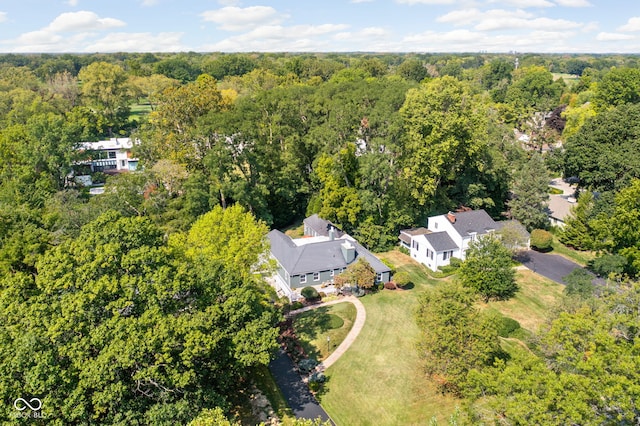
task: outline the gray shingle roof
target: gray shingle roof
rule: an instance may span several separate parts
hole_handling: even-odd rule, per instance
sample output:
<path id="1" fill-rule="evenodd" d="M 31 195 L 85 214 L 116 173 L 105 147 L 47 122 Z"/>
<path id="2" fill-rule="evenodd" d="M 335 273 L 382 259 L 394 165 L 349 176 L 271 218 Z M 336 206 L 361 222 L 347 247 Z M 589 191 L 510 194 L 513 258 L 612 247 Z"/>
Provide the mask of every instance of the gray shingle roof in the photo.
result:
<path id="1" fill-rule="evenodd" d="M 321 218 L 317 214 L 313 214 L 313 215 L 306 218 L 303 221 L 304 224 L 315 231 L 317 235 L 322 236 L 329 236 L 329 230 L 332 226 L 335 231 L 335 238 L 340 238 L 344 233 L 342 231 L 329 221 Z"/>
<path id="2" fill-rule="evenodd" d="M 341 246 L 346 239 L 338 239 L 331 241 L 316 242 L 297 246 L 288 236 L 277 230 L 272 230 L 268 235 L 271 245 L 271 253 L 291 276 L 334 269 L 345 268 L 347 264 L 341 250 Z M 390 269 L 356 241 L 350 238 L 348 239 L 356 249 L 356 260 L 360 255 L 366 259 L 377 273 L 390 271 Z"/>
<path id="3" fill-rule="evenodd" d="M 423 235 L 434 249 L 437 252 L 452 250 L 460 248 L 456 244 L 450 237 L 446 231 L 433 233 Z"/>
<path id="4" fill-rule="evenodd" d="M 452 224 L 454 228 L 461 236 L 465 237 L 470 235 L 470 233 L 474 232 L 478 235 L 486 234 L 490 230 L 494 230 L 497 228 L 496 223 L 484 210 L 476 210 L 470 211 L 453 213 L 456 219 L 454 223 Z"/>

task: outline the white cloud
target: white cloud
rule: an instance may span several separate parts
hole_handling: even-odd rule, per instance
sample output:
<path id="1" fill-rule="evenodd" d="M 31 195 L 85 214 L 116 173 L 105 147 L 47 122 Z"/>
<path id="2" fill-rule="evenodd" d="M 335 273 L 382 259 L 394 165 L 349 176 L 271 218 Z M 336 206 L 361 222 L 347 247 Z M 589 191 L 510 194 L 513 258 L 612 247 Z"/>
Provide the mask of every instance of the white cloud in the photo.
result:
<path id="1" fill-rule="evenodd" d="M 589 23 L 585 25 L 582 29 L 583 32 L 593 32 L 599 29 L 599 25 L 598 22 L 589 22 Z"/>
<path id="2" fill-rule="evenodd" d="M 264 25 L 276 25 L 280 23 L 289 16 L 283 15 L 279 15 L 274 8 L 266 6 L 254 6 L 243 8 L 233 6 L 230 6 L 219 9 L 202 12 L 200 16 L 206 21 L 218 24 L 220 29 L 230 31 L 236 31 L 249 30 Z"/>
<path id="3" fill-rule="evenodd" d="M 502 9 L 494 9 L 483 12 L 477 9 L 466 9 L 450 12 L 437 18 L 437 22 L 450 23 L 456 26 L 463 26 L 475 24 L 474 29 L 481 31 L 492 31 L 512 29 L 526 29 L 546 31 L 552 31 L 578 28 L 584 25 L 580 23 L 561 19 L 539 18 L 535 18 L 533 14 L 526 12 L 521 9 L 514 11 L 510 11 Z"/>
<path id="4" fill-rule="evenodd" d="M 498 3 L 503 4 L 509 6 L 521 8 L 538 8 L 553 7 L 556 5 L 546 0 L 489 0 L 489 3 Z"/>
<path id="5" fill-rule="evenodd" d="M 258 27 L 249 32 L 228 38 L 211 45 L 204 46 L 201 50 L 208 51 L 321 51 L 334 50 L 330 47 L 327 36 L 346 30 L 349 26 L 340 24 L 323 24 L 321 25 L 303 25 L 289 26 L 271 25 Z"/>
<path id="6" fill-rule="evenodd" d="M 629 18 L 626 24 L 618 28 L 618 31 L 629 32 L 631 32 L 640 31 L 640 17 L 632 17 L 630 18 Z"/>
<path id="7" fill-rule="evenodd" d="M 80 0 L 67 0 L 66 4 L 67 3 L 70 6 L 74 7 L 78 5 L 79 1 Z"/>
<path id="8" fill-rule="evenodd" d="M 633 35 L 617 33 L 601 32 L 596 36 L 596 40 L 601 41 L 616 41 L 631 40 L 635 38 Z"/>
<path id="9" fill-rule="evenodd" d="M 0 10 L 0 23 L 3 22 L 5 22 L 7 19 L 7 13 L 5 12 L 1 12 Z"/>
<path id="10" fill-rule="evenodd" d="M 438 5 L 442 5 L 455 4 L 456 0 L 396 0 L 397 3 L 402 4 L 407 4 L 412 5 L 417 4 Z"/>
<path id="11" fill-rule="evenodd" d="M 335 40 L 347 40 L 351 43 L 370 43 L 378 41 L 376 40 L 386 39 L 390 35 L 389 31 L 383 28 L 379 27 L 368 27 L 356 32 L 343 32 L 337 33 L 334 37 Z"/>
<path id="12" fill-rule="evenodd" d="M 181 42 L 184 33 L 178 32 L 165 32 L 157 34 L 145 33 L 111 33 L 106 36 L 87 45 L 84 52 L 118 52 L 122 51 L 133 52 L 172 52 L 188 50 Z"/>
<path id="13" fill-rule="evenodd" d="M 555 0 L 555 1 L 559 6 L 570 7 L 589 7 L 593 5 L 589 2 L 590 1 L 585 0 Z"/>
<path id="14" fill-rule="evenodd" d="M 63 13 L 54 19 L 48 26 L 43 29 L 44 31 L 57 32 L 81 31 L 88 30 L 103 30 L 117 27 L 121 27 L 126 25 L 123 21 L 112 18 L 101 18 L 93 12 L 85 11 L 79 11 L 77 12 L 71 12 Z"/>

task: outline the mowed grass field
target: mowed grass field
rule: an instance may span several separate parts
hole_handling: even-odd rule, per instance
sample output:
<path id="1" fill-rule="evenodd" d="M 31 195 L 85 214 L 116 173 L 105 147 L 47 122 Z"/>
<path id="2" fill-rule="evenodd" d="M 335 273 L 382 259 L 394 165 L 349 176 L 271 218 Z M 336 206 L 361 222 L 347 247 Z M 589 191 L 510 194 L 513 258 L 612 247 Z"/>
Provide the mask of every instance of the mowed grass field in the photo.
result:
<path id="1" fill-rule="evenodd" d="M 329 380 L 321 397 L 321 403 L 338 425 L 427 425 L 433 416 L 444 422 L 462 402 L 452 397 L 441 395 L 425 376 L 415 346 L 419 333 L 414 318 L 414 314 L 419 294 L 442 281 L 429 278 L 421 266 L 396 250 L 379 256 L 390 261 L 400 270 L 408 272 L 414 281 L 414 287 L 408 290 L 390 291 L 386 290 L 360 298 L 367 311 L 367 320 L 362 331 L 350 349 L 331 367 L 326 372 Z"/>
<path id="2" fill-rule="evenodd" d="M 322 405 L 338 425 L 428 425 L 433 417 L 441 424 L 445 424 L 457 407 L 462 407 L 465 401 L 440 393 L 425 375 L 415 345 L 419 336 L 419 331 L 415 323 L 415 310 L 421 293 L 456 277 L 437 279 L 429 276 L 423 267 L 406 255 L 395 250 L 378 256 L 394 265 L 397 271 L 407 271 L 414 284 L 409 290 L 383 291 L 361 298 L 367 312 L 367 320 L 362 331 L 350 349 L 331 367 L 326 371 L 329 380 L 320 398 Z M 527 270 L 519 270 L 516 275 L 520 290 L 512 300 L 477 304 L 480 309 L 494 309 L 518 321 L 524 329 L 535 332 L 547 318 L 551 310 L 562 297 L 563 286 Z M 526 350 L 526 345 L 518 339 L 503 339 L 503 345 Z"/>

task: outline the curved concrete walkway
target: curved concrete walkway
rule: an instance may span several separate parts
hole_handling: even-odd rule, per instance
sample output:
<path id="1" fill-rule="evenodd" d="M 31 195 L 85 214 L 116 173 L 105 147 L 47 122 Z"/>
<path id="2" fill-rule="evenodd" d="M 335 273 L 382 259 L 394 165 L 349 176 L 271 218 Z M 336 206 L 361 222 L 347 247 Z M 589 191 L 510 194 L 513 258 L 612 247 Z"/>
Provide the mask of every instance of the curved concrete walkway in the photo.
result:
<path id="1" fill-rule="evenodd" d="M 339 303 L 348 302 L 352 303 L 356 308 L 356 318 L 350 331 L 340 345 L 322 362 L 315 368 L 319 371 L 323 371 L 334 363 L 342 356 L 355 340 L 364 326 L 366 319 L 366 311 L 363 305 L 359 299 L 353 296 L 349 296 L 331 301 L 309 306 L 296 310 L 290 312 L 288 316 L 292 316 L 304 312 L 326 306 L 334 305 Z"/>

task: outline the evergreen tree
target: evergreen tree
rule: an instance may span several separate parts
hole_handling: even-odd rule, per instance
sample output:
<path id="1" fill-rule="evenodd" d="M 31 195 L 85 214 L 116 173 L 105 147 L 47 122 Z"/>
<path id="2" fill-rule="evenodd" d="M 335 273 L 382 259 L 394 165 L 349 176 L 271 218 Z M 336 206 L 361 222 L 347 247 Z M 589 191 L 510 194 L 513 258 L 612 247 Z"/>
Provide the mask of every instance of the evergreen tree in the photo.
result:
<path id="1" fill-rule="evenodd" d="M 513 218 L 519 221 L 530 231 L 537 228 L 544 229 L 548 228 L 548 216 L 546 211 L 549 199 L 548 188 L 550 179 L 544 162 L 540 154 L 533 152 L 528 162 L 524 164 L 522 168 L 515 173 L 512 189 L 512 198 L 508 203 L 510 209 L 510 213 Z"/>

